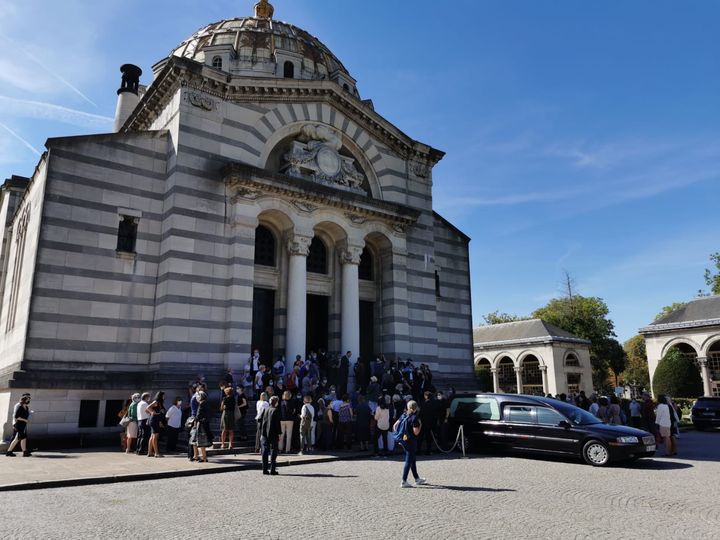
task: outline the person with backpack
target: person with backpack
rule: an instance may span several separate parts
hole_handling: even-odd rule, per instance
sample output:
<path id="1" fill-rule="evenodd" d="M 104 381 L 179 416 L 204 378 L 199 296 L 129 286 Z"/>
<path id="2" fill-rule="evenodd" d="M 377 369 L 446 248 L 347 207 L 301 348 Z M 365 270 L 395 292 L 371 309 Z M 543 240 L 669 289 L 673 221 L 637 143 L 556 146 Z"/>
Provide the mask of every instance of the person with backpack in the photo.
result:
<path id="1" fill-rule="evenodd" d="M 405 453 L 405 460 L 403 470 L 402 479 L 400 487 L 405 488 L 413 487 L 406 481 L 411 471 L 415 480 L 415 485 L 419 486 L 427 483 L 426 479 L 419 476 L 417 471 L 416 460 L 418 444 L 418 437 L 421 431 L 422 425 L 418 415 L 418 403 L 414 400 L 408 401 L 406 410 L 396 423 L 393 428 L 394 433 L 393 437 L 396 444 L 402 445 Z"/>
<path id="2" fill-rule="evenodd" d="M 347 394 L 343 394 L 343 399 L 338 412 L 339 427 L 338 430 L 338 449 L 342 449 L 343 445 L 346 450 L 352 450 L 352 422 L 354 413 L 350 401 L 350 396 Z"/>

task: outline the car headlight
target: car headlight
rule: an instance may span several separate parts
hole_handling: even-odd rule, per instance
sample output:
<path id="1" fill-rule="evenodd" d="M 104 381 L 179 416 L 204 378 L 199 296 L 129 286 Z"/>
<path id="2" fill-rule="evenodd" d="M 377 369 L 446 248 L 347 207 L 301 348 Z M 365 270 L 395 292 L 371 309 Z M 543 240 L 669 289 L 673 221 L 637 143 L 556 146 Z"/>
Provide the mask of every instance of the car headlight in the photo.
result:
<path id="1" fill-rule="evenodd" d="M 619 443 L 626 444 L 636 444 L 640 443 L 638 437 L 632 436 L 625 436 L 621 437 L 619 437 L 615 440 Z"/>

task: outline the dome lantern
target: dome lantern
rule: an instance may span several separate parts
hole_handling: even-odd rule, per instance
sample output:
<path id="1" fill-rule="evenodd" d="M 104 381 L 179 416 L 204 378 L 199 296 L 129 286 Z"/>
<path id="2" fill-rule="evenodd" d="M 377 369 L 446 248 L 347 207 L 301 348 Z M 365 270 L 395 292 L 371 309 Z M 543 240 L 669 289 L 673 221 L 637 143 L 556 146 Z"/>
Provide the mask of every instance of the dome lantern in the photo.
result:
<path id="1" fill-rule="evenodd" d="M 255 18 L 272 19 L 274 12 L 274 8 L 268 0 L 260 0 L 254 7 Z"/>

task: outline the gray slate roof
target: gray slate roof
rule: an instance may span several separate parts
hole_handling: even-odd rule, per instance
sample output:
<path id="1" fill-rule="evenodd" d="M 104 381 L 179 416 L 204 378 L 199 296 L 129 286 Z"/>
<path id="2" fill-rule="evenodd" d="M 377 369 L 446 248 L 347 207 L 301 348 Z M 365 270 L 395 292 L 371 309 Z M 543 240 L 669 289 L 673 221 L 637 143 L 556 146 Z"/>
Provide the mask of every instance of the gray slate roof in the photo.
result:
<path id="1" fill-rule="evenodd" d="M 686 305 L 653 322 L 649 326 L 654 326 L 667 324 L 684 323 L 699 321 L 708 321 L 720 319 L 720 295 L 698 298 L 690 302 Z"/>
<path id="2" fill-rule="evenodd" d="M 548 323 L 540 319 L 529 320 L 477 327 L 473 331 L 473 340 L 474 344 L 479 344 L 486 345 L 503 342 L 546 339 L 549 340 L 559 341 L 590 342 L 582 339 L 566 331 Z"/>

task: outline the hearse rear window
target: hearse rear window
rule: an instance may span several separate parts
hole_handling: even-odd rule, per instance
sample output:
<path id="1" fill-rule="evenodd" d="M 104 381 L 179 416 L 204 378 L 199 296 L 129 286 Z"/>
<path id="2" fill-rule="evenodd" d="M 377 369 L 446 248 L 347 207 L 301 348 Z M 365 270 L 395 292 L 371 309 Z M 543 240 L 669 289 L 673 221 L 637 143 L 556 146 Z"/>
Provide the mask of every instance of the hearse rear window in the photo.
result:
<path id="1" fill-rule="evenodd" d="M 452 399 L 451 408 L 451 415 L 457 418 L 461 418 L 481 420 L 500 420 L 500 409 L 496 399 L 488 397 L 460 397 Z"/>

